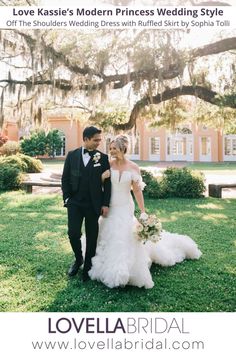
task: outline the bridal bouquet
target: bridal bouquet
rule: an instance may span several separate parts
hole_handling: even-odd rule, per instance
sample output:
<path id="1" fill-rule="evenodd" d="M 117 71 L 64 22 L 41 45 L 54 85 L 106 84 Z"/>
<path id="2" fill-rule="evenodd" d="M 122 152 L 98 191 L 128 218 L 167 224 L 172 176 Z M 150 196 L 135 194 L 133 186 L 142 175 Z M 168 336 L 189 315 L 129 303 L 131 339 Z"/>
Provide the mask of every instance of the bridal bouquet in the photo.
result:
<path id="1" fill-rule="evenodd" d="M 138 240 L 144 242 L 150 241 L 155 243 L 159 241 L 160 241 L 161 237 L 162 225 L 161 223 L 155 215 L 147 215 L 146 213 L 142 213 L 139 218 L 138 221 L 137 228 L 137 232 Z"/>

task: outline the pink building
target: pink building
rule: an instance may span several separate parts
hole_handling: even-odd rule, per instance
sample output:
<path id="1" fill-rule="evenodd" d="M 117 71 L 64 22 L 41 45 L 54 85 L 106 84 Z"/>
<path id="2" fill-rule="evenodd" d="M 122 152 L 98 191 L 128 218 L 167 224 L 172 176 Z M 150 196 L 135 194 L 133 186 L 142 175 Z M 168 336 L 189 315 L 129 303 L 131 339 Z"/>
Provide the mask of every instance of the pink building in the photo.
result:
<path id="1" fill-rule="evenodd" d="M 158 129 L 150 127 L 141 119 L 137 125 L 136 133 L 133 132 L 129 133 L 131 142 L 131 146 L 130 157 L 135 160 L 152 161 L 180 161 L 211 162 L 236 161 L 236 135 L 225 135 L 220 131 L 206 126 L 198 125 L 194 123 L 184 124 L 178 127 L 174 133 L 163 127 Z M 63 146 L 61 150 L 57 152 L 57 158 L 64 158 L 69 151 L 74 149 L 82 144 L 82 131 L 84 127 L 79 121 L 72 120 L 64 116 L 55 116 L 48 119 L 50 128 L 58 129 L 61 133 L 63 141 Z M 10 140 L 16 141 L 21 137 L 16 123 L 7 122 L 3 130 Z M 104 138 L 104 142 L 101 147 L 102 150 L 108 152 L 109 143 L 112 138 L 112 134 L 105 134 Z"/>

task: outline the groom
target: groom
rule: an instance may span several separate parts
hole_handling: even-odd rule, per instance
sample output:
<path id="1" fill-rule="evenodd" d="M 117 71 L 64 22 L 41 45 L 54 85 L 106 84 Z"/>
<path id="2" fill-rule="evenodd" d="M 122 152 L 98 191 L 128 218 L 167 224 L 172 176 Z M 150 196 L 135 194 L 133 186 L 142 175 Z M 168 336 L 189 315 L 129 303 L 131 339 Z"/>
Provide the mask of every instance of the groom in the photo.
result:
<path id="1" fill-rule="evenodd" d="M 83 146 L 75 150 L 68 153 L 65 162 L 62 177 L 62 188 L 64 204 L 67 208 L 68 214 L 68 233 L 71 246 L 75 256 L 75 261 L 71 266 L 68 272 L 69 277 L 77 274 L 80 267 L 84 262 L 83 275 L 83 282 L 89 279 L 88 271 L 91 269 L 91 258 L 95 255 L 98 233 L 98 220 L 100 215 L 107 217 L 111 193 L 111 183 L 110 178 L 105 179 L 103 185 L 101 176 L 103 172 L 110 169 L 108 156 L 97 150 L 101 140 L 101 130 L 93 126 L 85 128 L 83 132 Z M 84 218 L 85 220 L 86 247 L 85 260 L 83 260 L 81 241 L 81 228 Z"/>

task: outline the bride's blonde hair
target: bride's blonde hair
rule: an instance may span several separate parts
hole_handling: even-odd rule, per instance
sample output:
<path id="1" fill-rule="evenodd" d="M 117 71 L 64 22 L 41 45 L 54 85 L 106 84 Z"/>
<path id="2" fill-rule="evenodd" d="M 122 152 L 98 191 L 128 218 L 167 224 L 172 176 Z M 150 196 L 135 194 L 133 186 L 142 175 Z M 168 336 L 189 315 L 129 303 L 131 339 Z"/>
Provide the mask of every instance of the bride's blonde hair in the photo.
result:
<path id="1" fill-rule="evenodd" d="M 129 145 L 129 139 L 127 135 L 125 135 L 121 134 L 117 136 L 111 141 L 111 145 L 113 142 L 115 146 L 117 150 L 118 150 L 124 153 L 124 154 L 127 153 Z"/>

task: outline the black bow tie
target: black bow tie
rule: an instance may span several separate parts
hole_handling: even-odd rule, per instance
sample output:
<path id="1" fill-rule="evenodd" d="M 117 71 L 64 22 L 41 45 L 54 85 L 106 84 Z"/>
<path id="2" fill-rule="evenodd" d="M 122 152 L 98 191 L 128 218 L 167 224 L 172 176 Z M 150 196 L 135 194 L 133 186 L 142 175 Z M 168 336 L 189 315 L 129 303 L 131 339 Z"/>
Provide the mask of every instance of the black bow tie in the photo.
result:
<path id="1" fill-rule="evenodd" d="M 93 151 L 86 149 L 85 148 L 83 153 L 85 153 L 83 154 L 87 153 L 91 156 L 93 156 L 95 152 L 93 149 Z"/>

